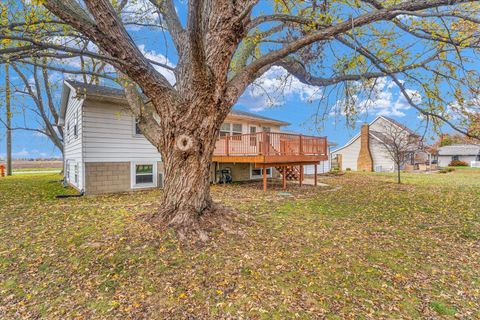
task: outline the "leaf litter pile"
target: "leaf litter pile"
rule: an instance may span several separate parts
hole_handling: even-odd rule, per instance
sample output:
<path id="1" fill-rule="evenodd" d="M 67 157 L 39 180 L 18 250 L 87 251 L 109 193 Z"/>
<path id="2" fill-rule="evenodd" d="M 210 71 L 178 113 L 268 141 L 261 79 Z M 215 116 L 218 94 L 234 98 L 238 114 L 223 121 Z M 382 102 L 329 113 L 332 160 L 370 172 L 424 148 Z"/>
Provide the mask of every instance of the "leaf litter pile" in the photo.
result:
<path id="1" fill-rule="evenodd" d="M 452 172 L 446 175 L 430 174 L 405 175 L 406 185 L 397 186 L 392 175 L 354 174 L 318 179 L 331 187 L 289 186 L 289 193 L 282 193 L 275 185 L 264 195 L 259 184 L 215 186 L 211 190 L 216 200 L 237 209 L 245 217 L 238 234 L 227 234 L 220 230 L 212 233 L 210 241 L 200 246 L 180 243 L 172 231 L 160 231 L 137 217 L 157 208 L 160 191 L 55 200 L 55 194 L 72 192 L 51 181 L 60 177 L 52 174 L 24 175 L 0 179 L 0 319 L 248 319 L 443 318 L 480 319 L 480 170 Z"/>

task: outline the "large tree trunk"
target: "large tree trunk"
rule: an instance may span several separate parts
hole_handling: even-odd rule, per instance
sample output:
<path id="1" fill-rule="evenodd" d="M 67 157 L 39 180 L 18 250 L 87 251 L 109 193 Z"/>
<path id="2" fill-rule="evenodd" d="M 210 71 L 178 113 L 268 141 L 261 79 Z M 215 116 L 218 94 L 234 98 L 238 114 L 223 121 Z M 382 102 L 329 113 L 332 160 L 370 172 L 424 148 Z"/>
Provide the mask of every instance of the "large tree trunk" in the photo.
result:
<path id="1" fill-rule="evenodd" d="M 202 215 L 210 213 L 213 209 L 213 205 L 210 193 L 210 180 L 211 154 L 191 154 L 186 157 L 181 153 L 173 150 L 166 155 L 163 160 L 165 175 L 164 191 L 160 213 L 161 218 L 169 225 L 181 228 L 190 228 L 195 226 Z"/>
<path id="2" fill-rule="evenodd" d="M 202 240 L 208 239 L 205 232 L 212 224 L 222 225 L 224 221 L 226 210 L 222 207 L 213 203 L 210 193 L 210 183 L 212 158 L 220 125 L 224 120 L 217 117 L 209 116 L 206 109 L 197 108 L 197 112 L 186 114 L 173 125 L 165 127 L 165 131 L 160 138 L 159 149 L 161 151 L 164 168 L 165 178 L 161 205 L 158 213 L 154 215 L 154 220 L 159 221 L 164 225 L 175 228 L 181 236 L 191 234 L 195 230 Z"/>

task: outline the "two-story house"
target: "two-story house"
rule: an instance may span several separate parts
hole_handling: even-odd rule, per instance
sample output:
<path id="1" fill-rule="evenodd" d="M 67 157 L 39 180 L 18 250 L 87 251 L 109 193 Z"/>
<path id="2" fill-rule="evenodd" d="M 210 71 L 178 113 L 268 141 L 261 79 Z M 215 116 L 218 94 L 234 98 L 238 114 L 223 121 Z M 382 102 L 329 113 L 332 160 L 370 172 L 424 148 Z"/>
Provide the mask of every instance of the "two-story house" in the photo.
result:
<path id="1" fill-rule="evenodd" d="M 89 85 L 79 82 L 68 80 L 64 82 L 61 100 L 59 125 L 64 127 L 64 169 L 66 182 L 86 194 L 120 192 L 163 186 L 163 169 L 161 156 L 157 149 L 142 135 L 136 124 L 135 118 L 129 110 L 123 90 L 104 86 Z M 267 178 L 284 176 L 284 186 L 286 179 L 300 179 L 303 174 L 303 165 L 317 165 L 320 161 L 328 159 L 326 138 L 284 133 L 280 130 L 289 123 L 233 109 L 221 127 L 213 158 L 211 177 L 212 182 L 218 181 L 220 172 L 227 169 L 234 181 L 242 181 L 254 179 L 263 179 L 265 189 Z"/>
<path id="2" fill-rule="evenodd" d="M 428 162 L 429 156 L 424 150 L 419 136 L 412 130 L 393 119 L 385 116 L 379 116 L 370 123 L 362 125 L 360 132 L 343 146 L 331 152 L 331 156 L 339 166 L 341 170 L 345 170 L 375 172 L 393 172 L 396 168 L 394 161 L 385 146 L 385 140 L 391 138 L 391 135 L 396 133 L 405 135 L 405 139 L 409 140 L 411 150 L 409 159 L 402 169 L 409 167 L 414 168 L 420 164 L 424 164 Z"/>

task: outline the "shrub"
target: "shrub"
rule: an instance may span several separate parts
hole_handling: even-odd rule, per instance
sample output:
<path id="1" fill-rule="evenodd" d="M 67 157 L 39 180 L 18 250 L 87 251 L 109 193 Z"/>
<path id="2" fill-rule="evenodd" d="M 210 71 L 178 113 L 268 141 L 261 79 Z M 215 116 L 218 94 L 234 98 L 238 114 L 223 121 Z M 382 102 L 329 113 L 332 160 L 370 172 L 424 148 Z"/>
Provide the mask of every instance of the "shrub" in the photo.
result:
<path id="1" fill-rule="evenodd" d="M 351 168 L 346 168 L 346 171 L 351 171 Z"/>
<path id="2" fill-rule="evenodd" d="M 448 170 L 442 169 L 444 170 L 440 170 L 439 173 L 444 174 L 445 174 L 449 172 Z"/>
<path id="3" fill-rule="evenodd" d="M 448 172 L 452 172 L 456 170 L 453 168 L 448 168 L 447 170 Z"/>
<path id="4" fill-rule="evenodd" d="M 456 167 L 461 167 L 468 166 L 468 163 L 460 160 L 453 160 L 449 165 L 449 166 Z"/>

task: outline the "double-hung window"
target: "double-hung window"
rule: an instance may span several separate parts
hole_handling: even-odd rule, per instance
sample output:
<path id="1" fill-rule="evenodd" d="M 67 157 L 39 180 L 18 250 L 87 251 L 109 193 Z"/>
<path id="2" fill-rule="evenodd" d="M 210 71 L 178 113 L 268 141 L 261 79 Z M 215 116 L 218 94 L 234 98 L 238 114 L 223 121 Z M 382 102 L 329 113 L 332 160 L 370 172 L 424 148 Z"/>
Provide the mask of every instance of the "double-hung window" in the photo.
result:
<path id="1" fill-rule="evenodd" d="M 243 127 L 242 124 L 235 123 L 233 124 L 232 125 L 232 135 L 242 135 L 243 131 Z"/>
<path id="2" fill-rule="evenodd" d="M 224 137 L 230 135 L 231 128 L 231 124 L 229 123 L 223 123 L 220 129 L 220 137 Z"/>
<path id="3" fill-rule="evenodd" d="M 238 136 L 243 134 L 243 125 L 239 123 L 223 123 L 220 129 L 220 137 L 231 136 Z"/>
<path id="4" fill-rule="evenodd" d="M 133 162 L 131 167 L 132 173 L 131 178 L 132 184 L 132 188 L 136 188 L 155 187 L 157 179 L 156 178 L 157 173 L 156 162 L 136 162 L 138 163 Z"/>

